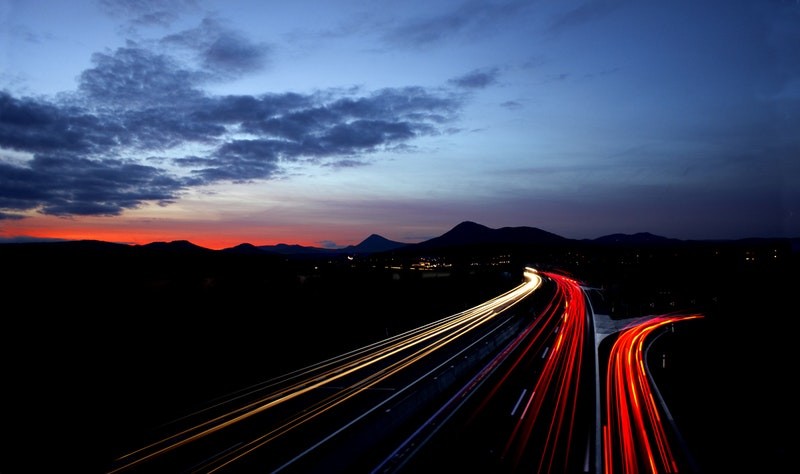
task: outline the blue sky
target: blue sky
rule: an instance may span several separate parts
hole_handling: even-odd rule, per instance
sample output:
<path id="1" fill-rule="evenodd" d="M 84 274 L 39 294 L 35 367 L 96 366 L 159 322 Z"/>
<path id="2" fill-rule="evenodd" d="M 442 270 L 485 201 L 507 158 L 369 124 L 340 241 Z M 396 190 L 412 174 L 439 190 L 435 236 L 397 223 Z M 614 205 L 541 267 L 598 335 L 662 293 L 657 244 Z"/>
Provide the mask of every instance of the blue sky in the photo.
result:
<path id="1" fill-rule="evenodd" d="M 612 233 L 646 232 L 687 239 L 800 236 L 800 4 L 793 0 L 652 2 L 627 0 L 551 1 L 226 1 L 88 0 L 82 1 L 0 0 L 0 239 L 87 238 L 135 243 L 186 239 L 211 248 L 284 242 L 323 246 L 356 244 L 372 233 L 407 243 L 438 236 L 465 219 L 492 227 L 533 226 L 571 238 L 593 238 Z"/>

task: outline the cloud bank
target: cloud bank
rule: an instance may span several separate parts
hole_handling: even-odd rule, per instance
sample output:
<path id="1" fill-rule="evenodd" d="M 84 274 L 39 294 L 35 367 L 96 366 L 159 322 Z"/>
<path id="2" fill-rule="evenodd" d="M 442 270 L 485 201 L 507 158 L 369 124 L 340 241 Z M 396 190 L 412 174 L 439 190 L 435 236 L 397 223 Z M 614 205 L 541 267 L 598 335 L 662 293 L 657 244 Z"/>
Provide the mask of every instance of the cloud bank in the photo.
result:
<path id="1" fill-rule="evenodd" d="M 189 188 L 224 181 L 237 182 L 272 179 L 281 175 L 287 164 L 351 167 L 372 152 L 407 147 L 415 138 L 447 132 L 445 125 L 456 117 L 464 99 L 445 90 L 431 90 L 413 86 L 367 91 L 358 89 L 345 92 L 332 90 L 304 94 L 289 92 L 248 95 L 211 95 L 202 89 L 210 82 L 236 78 L 266 66 L 270 53 L 269 45 L 255 43 L 207 18 L 198 27 L 162 38 L 155 46 L 128 41 L 125 46 L 93 54 L 91 67 L 81 73 L 77 90 L 60 98 L 18 97 L 0 90 L 0 219 L 15 219 L 32 210 L 48 215 L 116 215 L 150 201 L 167 206 Z M 475 75 L 460 79 L 462 87 L 480 87 L 492 78 Z M 145 15 L 154 5 L 140 1 L 138 10 L 124 12 L 130 16 Z M 110 10 L 123 8 L 119 2 L 104 2 Z M 190 52 L 191 61 L 182 60 L 179 52 Z"/>

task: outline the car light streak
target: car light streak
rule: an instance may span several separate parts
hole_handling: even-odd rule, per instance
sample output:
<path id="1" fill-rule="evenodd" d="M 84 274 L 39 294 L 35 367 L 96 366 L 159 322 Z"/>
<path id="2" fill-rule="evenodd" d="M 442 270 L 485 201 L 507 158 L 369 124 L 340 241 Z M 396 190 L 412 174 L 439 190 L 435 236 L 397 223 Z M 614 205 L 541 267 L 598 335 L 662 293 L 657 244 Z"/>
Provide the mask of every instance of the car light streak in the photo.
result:
<path id="1" fill-rule="evenodd" d="M 606 378 L 605 408 L 606 422 L 602 429 L 603 447 L 603 469 L 605 474 L 648 472 L 678 472 L 679 467 L 670 444 L 644 361 L 644 344 L 659 328 L 681 321 L 703 317 L 698 314 L 668 314 L 656 316 L 644 321 L 637 322 L 627 327 L 621 332 L 611 348 Z"/>
<path id="2" fill-rule="evenodd" d="M 197 471 L 212 472 L 226 466 L 370 388 L 424 359 L 428 356 L 475 330 L 524 299 L 541 285 L 543 279 L 534 269 L 526 268 L 524 272 L 524 283 L 475 307 L 423 326 L 249 388 L 211 406 L 179 420 L 184 421 L 206 416 L 210 418 L 118 458 L 116 467 L 108 472 L 113 473 L 124 471 L 161 457 L 171 452 L 291 401 L 298 401 L 321 388 L 332 389 L 331 382 L 351 380 L 334 389 L 334 393 L 303 405 L 296 413 L 276 425 L 271 425 L 264 432 L 203 464 Z M 354 379 L 355 374 L 366 373 L 362 378 Z"/>
<path id="3" fill-rule="evenodd" d="M 553 305 L 545 316 L 555 323 L 561 321 L 555 343 L 548 352 L 543 368 L 526 403 L 526 407 L 514 427 L 503 450 L 502 459 L 509 471 L 517 471 L 525 456 L 537 458 L 533 462 L 537 467 L 537 472 L 550 472 L 554 466 L 568 466 L 580 377 L 584 353 L 587 317 L 584 296 L 580 287 L 576 281 L 554 273 L 546 273 L 556 284 L 563 304 L 560 309 Z"/>
<path id="4" fill-rule="evenodd" d="M 568 466 L 574 428 L 579 379 L 583 365 L 587 313 L 582 291 L 575 281 L 556 274 L 541 274 L 556 283 L 556 291 L 543 310 L 538 312 L 503 349 L 488 362 L 480 372 L 428 419 L 372 472 L 377 473 L 395 472 L 401 468 L 464 406 L 469 398 L 477 399 L 460 423 L 452 429 L 459 432 L 485 433 L 479 426 L 492 425 L 486 418 L 491 413 L 513 417 L 518 416 L 507 432 L 495 430 L 496 436 L 507 438 L 502 452 L 487 469 L 492 472 L 512 472 L 519 471 L 548 472 L 556 466 Z M 515 381 L 528 379 L 532 388 L 523 388 L 509 412 L 488 409 L 500 398 L 499 394 L 513 377 Z M 543 364 L 544 370 L 533 369 Z M 451 456 L 461 456 L 455 451 Z"/>
<path id="5" fill-rule="evenodd" d="M 414 452 L 426 443 L 462 405 L 487 378 L 491 374 L 525 341 L 529 339 L 532 331 L 537 328 L 542 331 L 539 320 L 534 320 L 533 324 L 527 325 L 523 331 L 497 355 L 490 360 L 480 371 L 413 433 L 401 443 L 399 447 L 374 468 L 371 473 L 387 473 L 401 468 Z M 494 384 L 493 391 L 497 390 L 501 384 Z M 524 399 L 524 390 L 519 400 Z M 492 396 L 484 398 L 485 403 Z M 476 413 L 481 411 L 476 409 Z"/>
<path id="6" fill-rule="evenodd" d="M 423 381 L 432 374 L 439 371 L 445 366 L 453 367 L 451 362 L 461 356 L 461 354 L 471 349 L 474 345 L 479 344 L 482 340 L 478 340 L 465 348 L 460 352 L 399 390 L 392 396 L 386 399 L 363 413 L 357 418 L 352 421 L 307 450 L 272 472 L 278 472 L 323 442 L 331 437 L 372 412 L 383 408 L 384 404 L 395 401 L 393 399 L 402 395 L 404 391 L 410 390 L 417 383 Z M 469 383 L 452 399 L 463 398 L 463 393 L 469 391 L 477 385 L 476 380 L 480 378 L 480 373 L 473 381 Z M 424 424 L 412 437 L 417 436 L 425 426 Z M 434 419 L 444 410 L 440 409 L 433 417 Z M 503 325 L 494 329 L 492 332 L 500 329 Z M 390 412 L 391 408 L 384 411 Z M 378 469 L 372 471 L 378 473 Z"/>

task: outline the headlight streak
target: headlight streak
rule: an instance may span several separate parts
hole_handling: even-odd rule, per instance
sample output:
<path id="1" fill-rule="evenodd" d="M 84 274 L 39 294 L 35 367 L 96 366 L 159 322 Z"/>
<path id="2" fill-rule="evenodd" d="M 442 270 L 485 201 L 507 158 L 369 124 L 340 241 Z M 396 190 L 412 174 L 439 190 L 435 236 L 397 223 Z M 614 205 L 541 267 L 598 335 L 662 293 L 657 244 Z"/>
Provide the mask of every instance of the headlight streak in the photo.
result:
<path id="1" fill-rule="evenodd" d="M 426 346 L 421 350 L 381 370 L 327 398 L 323 405 L 306 411 L 301 415 L 303 421 L 297 422 L 293 421 L 289 424 L 282 426 L 280 431 L 274 436 L 263 436 L 254 440 L 237 450 L 238 454 L 210 472 L 214 472 L 220 468 L 225 466 L 260 447 L 264 446 L 269 441 L 310 419 L 360 393 L 402 370 L 482 324 L 494 313 L 482 313 L 482 318 L 459 330 L 454 334 L 440 342 Z M 272 472 L 279 472 L 284 467 L 282 466 Z M 325 440 L 330 439 L 326 436 Z"/>
<path id="2" fill-rule="evenodd" d="M 703 317 L 698 314 L 667 314 L 653 317 L 647 320 L 634 323 L 621 331 L 610 350 L 607 374 L 605 401 L 606 424 L 603 428 L 603 466 L 605 474 L 611 474 L 617 471 L 627 474 L 644 471 L 653 472 L 678 472 L 678 462 L 673 454 L 667 434 L 644 361 L 644 345 L 658 328 L 681 321 Z"/>
<path id="3" fill-rule="evenodd" d="M 513 413 L 519 416 L 510 428 L 504 447 L 500 446 L 500 455 L 494 468 L 501 472 L 513 472 L 519 469 L 530 469 L 536 472 L 548 472 L 556 466 L 566 466 L 570 455 L 577 400 L 586 340 L 587 316 L 584 295 L 577 282 L 556 274 L 541 273 L 555 283 L 556 291 L 543 311 L 539 312 L 501 352 L 494 357 L 460 390 L 374 470 L 372 474 L 392 472 L 402 466 L 474 395 L 482 393 L 460 427 L 471 430 L 474 423 L 480 423 L 486 413 L 500 413 L 487 408 L 514 374 L 530 372 L 529 365 L 540 359 L 539 354 L 546 354 L 541 373 L 528 375 L 533 387 L 525 390 L 515 399 Z M 481 393 L 475 389 L 490 380 L 491 384 Z"/>
<path id="4" fill-rule="evenodd" d="M 456 359 L 473 347 L 479 343 L 482 339 L 479 339 L 472 343 L 461 351 L 415 380 L 415 381 L 398 390 L 395 394 L 379 403 L 363 413 L 357 418 L 322 440 L 318 443 L 285 464 L 273 472 L 273 474 L 281 470 L 291 463 L 295 461 L 300 457 L 338 433 L 365 416 L 381 408 L 386 404 L 390 402 L 395 398 L 400 396 L 418 382 L 422 381 L 440 370 L 444 367 L 449 365 Z M 491 335 L 491 333 L 500 329 L 509 321 L 506 321 L 499 326 L 493 329 L 486 335 Z"/>
<path id="5" fill-rule="evenodd" d="M 541 278 L 534 269 L 526 268 L 524 272 L 524 283 L 478 306 L 359 349 L 237 392 L 231 397 L 181 419 L 188 419 L 213 410 L 218 410 L 237 401 L 258 396 L 256 400 L 183 430 L 118 458 L 118 466 L 109 471 L 110 474 L 126 470 L 229 427 L 278 405 L 301 396 L 406 351 L 425 344 L 414 352 L 316 403 L 277 427 L 233 449 L 201 467 L 218 470 L 331 408 L 364 391 L 487 322 L 531 293 L 541 284 Z"/>
<path id="6" fill-rule="evenodd" d="M 526 268 L 525 277 L 528 282 L 506 293 L 495 299 L 500 299 L 512 306 L 516 304 L 539 287 L 542 281 L 535 271 Z M 278 468 L 273 473 L 279 472 L 292 463 L 307 453 L 343 430 L 363 417 L 380 408 L 391 400 L 393 396 L 368 410 L 351 422 L 323 439 L 315 445 L 310 447 L 305 451 Z M 430 371 L 425 376 L 419 378 L 418 381 L 439 370 L 442 366 L 439 366 Z M 499 311 L 496 310 L 492 310 L 490 316 L 494 317 Z M 409 384 L 403 390 L 407 389 L 414 384 Z M 437 348 L 445 345 L 439 344 Z M 447 365 L 448 361 L 441 365 Z M 404 367 L 410 365 L 405 363 Z M 461 351 L 466 351 L 469 347 Z M 468 384 L 469 387 L 474 384 Z M 455 337 L 450 340 L 455 340 Z M 476 341 L 473 345 L 478 343 Z"/>
<path id="7" fill-rule="evenodd" d="M 461 326 L 465 324 L 470 328 L 485 321 L 487 315 L 491 316 L 491 311 L 478 311 L 473 314 L 467 314 L 453 322 L 445 322 L 442 327 L 409 337 L 407 341 L 387 347 L 367 356 L 348 363 L 341 367 L 320 376 L 315 374 L 296 384 L 248 405 L 215 418 L 142 449 L 156 448 L 156 450 L 121 468 L 131 466 L 179 447 L 250 417 L 283 402 L 299 396 L 371 365 L 395 354 L 442 334 L 449 330 L 459 331 Z M 352 386 L 331 396 L 314 406 L 310 413 L 305 412 L 298 417 L 265 435 L 270 440 L 335 405 L 345 398 L 341 398 L 335 403 L 337 396 L 353 390 Z M 251 447 L 251 442 L 236 450 L 237 453 L 247 447 Z"/>
<path id="8" fill-rule="evenodd" d="M 396 449 L 371 471 L 373 474 L 392 471 L 401 468 L 408 459 L 429 440 L 466 401 L 485 380 L 491 374 L 517 349 L 522 342 L 529 339 L 529 333 L 539 326 L 541 332 L 541 327 L 535 320 L 533 324 L 528 324 L 522 332 L 497 355 L 491 359 L 488 363 L 453 396 L 449 399 L 429 418 L 421 424 L 419 428 L 403 441 Z M 539 278 L 534 289 L 538 288 L 541 284 L 541 278 Z M 494 385 L 494 392 L 503 382 Z M 484 404 L 488 399 L 492 396 L 484 398 Z M 400 453 L 405 454 L 401 459 Z M 524 391 L 519 400 L 524 396 Z"/>

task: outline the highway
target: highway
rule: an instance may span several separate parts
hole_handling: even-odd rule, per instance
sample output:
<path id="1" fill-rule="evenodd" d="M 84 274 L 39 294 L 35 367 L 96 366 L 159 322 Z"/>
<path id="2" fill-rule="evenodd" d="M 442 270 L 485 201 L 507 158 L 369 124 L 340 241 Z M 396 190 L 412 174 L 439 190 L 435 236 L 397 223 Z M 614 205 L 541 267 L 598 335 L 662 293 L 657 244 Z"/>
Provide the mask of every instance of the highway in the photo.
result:
<path id="1" fill-rule="evenodd" d="M 681 317 L 643 319 L 618 334 L 608 365 L 598 360 L 594 316 L 581 283 L 561 274 L 525 268 L 521 284 L 482 304 L 406 332 L 242 390 L 155 430 L 151 442 L 118 457 L 107 473 L 160 472 L 266 472 L 305 473 L 368 472 L 375 473 L 416 472 L 442 469 L 473 472 L 635 472 L 639 469 L 673 472 L 680 461 L 663 454 L 675 440 L 660 432 L 665 430 L 652 389 L 640 372 L 642 343 L 659 327 L 677 322 Z M 642 445 L 640 439 L 656 440 Z M 636 393 L 627 392 L 635 383 Z M 641 404 L 643 397 L 654 403 Z"/>
<path id="2" fill-rule="evenodd" d="M 474 472 L 584 472 L 591 468 L 592 414 L 594 359 L 584 298 L 578 282 L 554 273 L 541 273 L 555 286 L 552 296 L 503 351 L 493 357 L 465 390 L 457 394 L 443 410 L 450 420 L 441 415 L 428 423 L 440 426 L 447 421 L 440 436 L 420 449 L 421 453 L 402 467 L 407 472 L 420 472 L 445 468 Z M 396 472 L 400 466 L 396 459 L 389 459 L 378 472 Z M 422 441 L 408 440 L 406 444 L 420 445 Z"/>
<path id="3" fill-rule="evenodd" d="M 119 457 L 110 472 L 186 471 L 191 472 L 268 472 L 349 471 L 362 467 L 397 435 L 439 397 L 456 387 L 458 382 L 469 375 L 472 366 L 500 347 L 505 340 L 515 333 L 520 320 L 514 308 L 542 284 L 542 277 L 532 270 L 525 270 L 523 283 L 503 294 L 472 308 L 415 329 L 238 392 L 205 409 L 163 427 L 163 434 L 142 448 Z"/>

